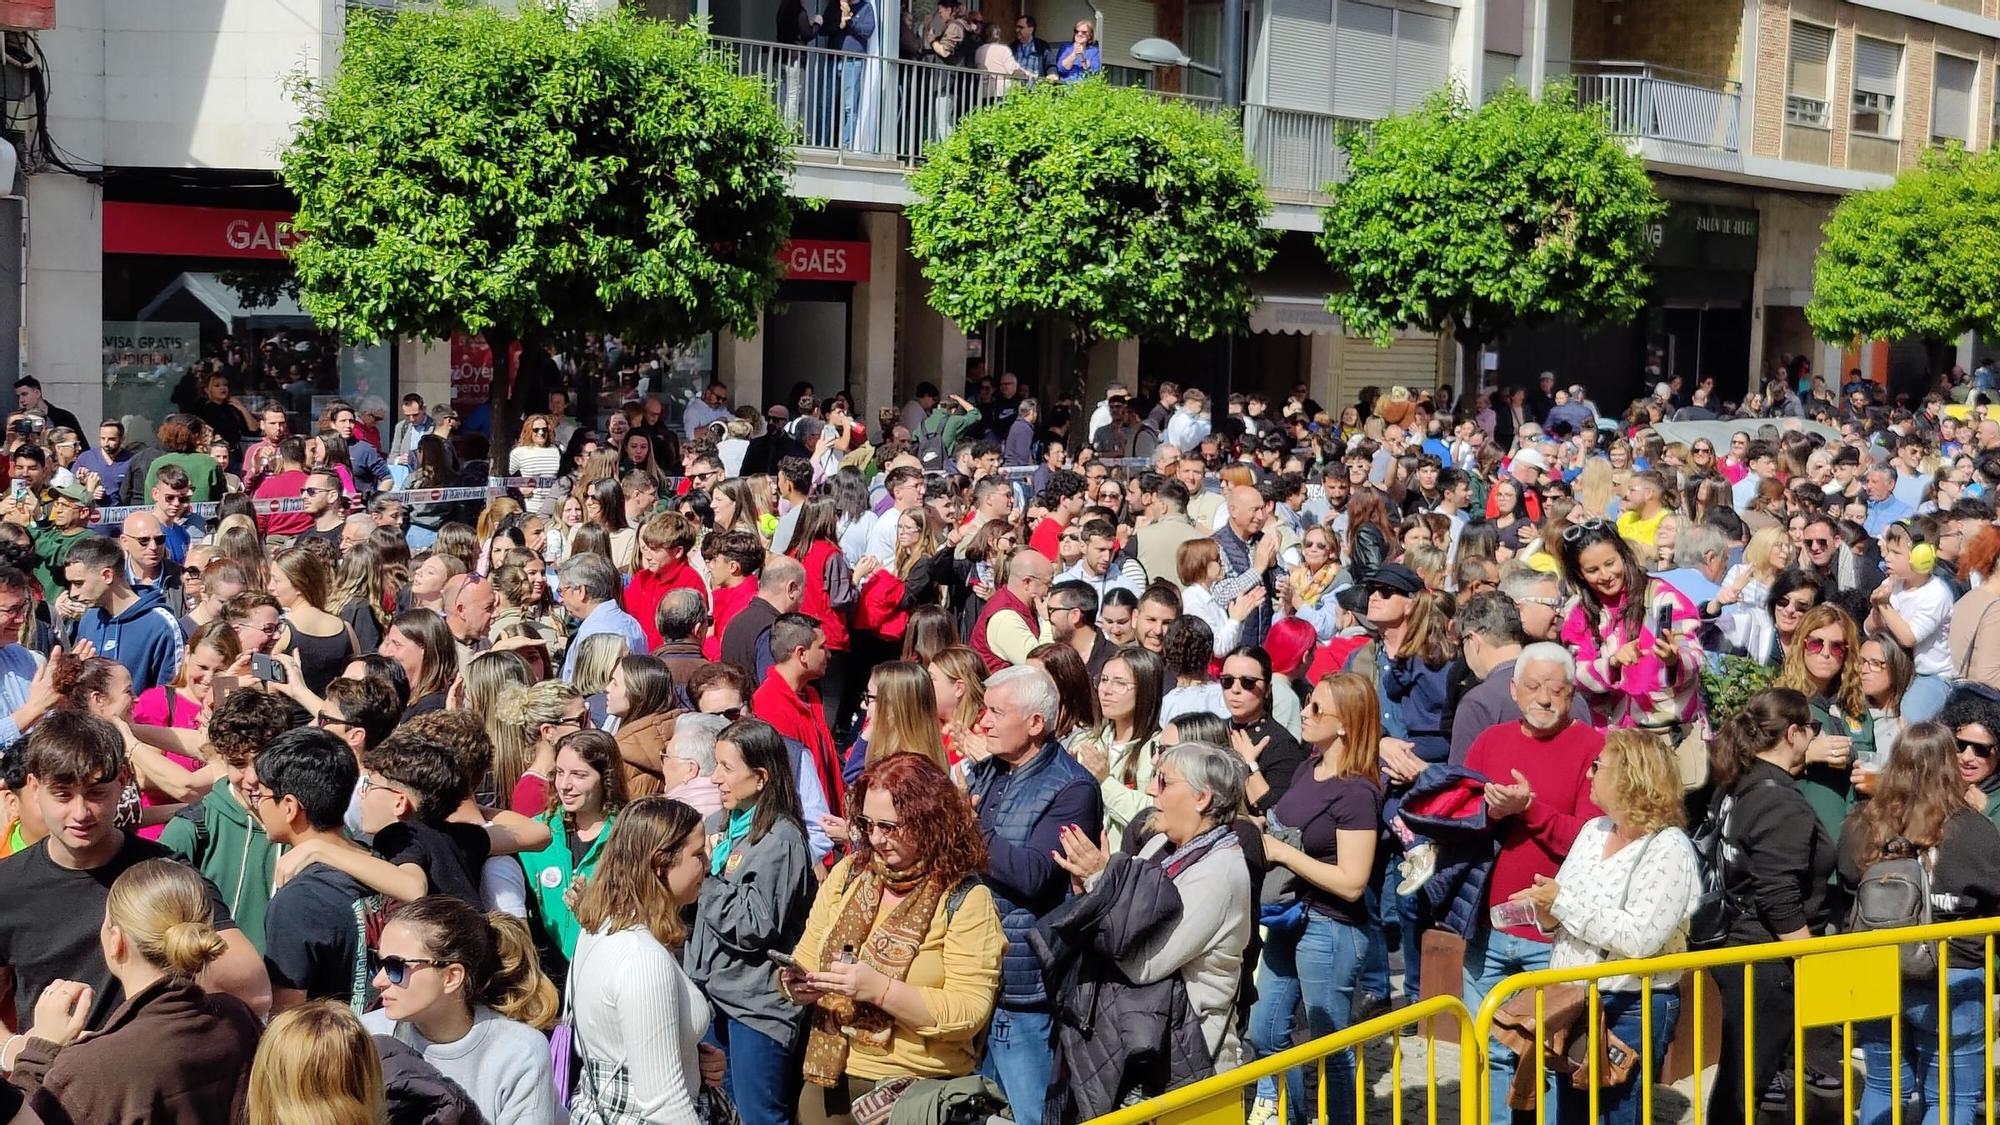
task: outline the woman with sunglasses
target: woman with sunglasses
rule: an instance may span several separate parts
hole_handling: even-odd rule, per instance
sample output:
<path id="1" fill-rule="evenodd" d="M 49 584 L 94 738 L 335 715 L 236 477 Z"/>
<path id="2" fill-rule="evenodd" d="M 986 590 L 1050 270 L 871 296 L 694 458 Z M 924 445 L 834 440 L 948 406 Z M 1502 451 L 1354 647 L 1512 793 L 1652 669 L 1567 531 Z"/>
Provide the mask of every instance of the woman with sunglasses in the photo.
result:
<path id="1" fill-rule="evenodd" d="M 1796 637 L 1805 613 L 1821 601 L 1823 594 L 1823 580 L 1811 572 L 1794 567 L 1779 573 L 1772 583 L 1763 609 L 1736 604 L 1726 607 L 1717 619 L 1720 636 L 1729 649 L 1767 666 L 1779 662 Z"/>
<path id="2" fill-rule="evenodd" d="M 509 456 L 508 467 L 510 477 L 555 478 L 562 468 L 562 452 L 553 439 L 558 421 L 548 414 L 536 414 L 527 418 Z M 524 489 L 525 506 L 532 511 L 541 510 L 543 498 L 548 490 L 538 484 Z"/>
<path id="3" fill-rule="evenodd" d="M 1965 764 L 1969 758 L 1991 765 L 1992 731 L 1981 722 L 1955 730 L 1937 721 L 1912 725 L 1876 780 L 1874 796 L 1849 815 L 1840 838 L 1838 873 L 1846 886 L 1858 885 L 1871 865 L 1888 857 L 1921 858 L 1929 874 L 1930 919 L 1939 923 L 1991 916 L 2000 908 L 2000 828 L 1969 803 Z M 1985 996 L 1985 941 L 1974 937 L 1948 942 L 1942 981 L 1931 978 L 1921 987 L 1907 987 L 1900 1013 L 1900 1059 L 1887 1021 L 1868 1021 L 1859 1028 L 1866 1073 L 1857 1120 L 1873 1125 L 1891 1121 L 1899 1098 L 1905 1119 L 1972 1122 L 1985 1094 L 1985 1023 L 1990 1017 Z M 1940 1040 L 1949 1042 L 1949 1107 L 1942 1106 Z M 1939 1010 L 1941 984 L 1949 1008 Z"/>
<path id="4" fill-rule="evenodd" d="M 627 804 L 623 770 L 615 742 L 605 733 L 564 723 L 569 732 L 558 738 L 546 804 L 534 817 L 550 829 L 550 842 L 542 849 L 518 854 L 529 890 L 530 918 L 546 972 L 554 979 L 564 979 L 581 930 L 574 911 L 577 896 L 599 862 L 621 809 Z"/>
<path id="5" fill-rule="evenodd" d="M 965 1077 L 978 1067 L 978 1041 L 993 1012 L 1006 941 L 990 890 L 976 878 L 987 852 L 971 807 L 943 769 L 920 755 L 898 754 L 869 767 L 851 792 L 856 847 L 820 884 L 802 935 L 777 980 L 782 993 L 808 1013 L 810 1021 L 798 1118 L 802 1125 L 850 1122 L 847 1103 L 896 1078 Z"/>
<path id="6" fill-rule="evenodd" d="M 1860 637 L 1851 617 L 1833 605 L 1820 605 L 1807 612 L 1773 685 L 1798 691 L 1811 701 L 1815 734 L 1808 747 L 1805 761 L 1797 782 L 1830 837 L 1838 838 L 1840 825 L 1852 803 L 1851 769 L 1854 764 L 1876 761 L 1874 729 L 1860 671 Z"/>
<path id="7" fill-rule="evenodd" d="M 577 1123 L 683 1123 L 706 1119 L 697 1105 L 711 1098 L 703 1088 L 720 1086 L 725 1068 L 724 1053 L 701 1043 L 710 1026 L 710 1003 L 681 965 L 680 952 L 689 935 L 683 916 L 698 900 L 709 866 L 708 844 L 699 815 L 688 805 L 661 796 L 632 801 L 624 810 L 575 909 L 581 931 L 572 962 L 569 995 L 581 1068 L 570 1116 Z"/>
<path id="8" fill-rule="evenodd" d="M 375 968 L 371 984 L 379 993 L 382 1005 L 361 1018 L 370 1034 L 387 1036 L 416 1049 L 430 1065 L 465 1091 L 485 1119 L 498 1125 L 529 1125 L 556 1119 L 559 1107 L 545 1032 L 554 1026 L 561 1011 L 556 988 L 541 970 L 526 923 L 505 913 L 484 914 L 454 897 L 432 894 L 399 907 L 383 929 L 372 958 Z"/>
<path id="9" fill-rule="evenodd" d="M 745 1125 L 785 1125 L 792 1120 L 802 1082 L 797 1050 L 805 1031 L 801 1010 L 776 988 L 777 967 L 763 952 L 796 947 L 812 907 L 817 885 L 791 753 L 775 728 L 760 719 L 741 719 L 722 729 L 715 742 L 713 781 L 722 794 L 723 810 L 710 819 L 711 854 L 686 955 L 687 970 L 718 1010 L 715 1036 L 730 1057 L 726 1088 Z"/>
<path id="10" fill-rule="evenodd" d="M 1953 615 L 1954 596 L 1950 584 L 1934 573 L 1938 554 L 1933 544 L 1919 541 L 1908 523 L 1892 523 L 1879 537 L 1886 580 L 1872 592 L 1868 628 L 1885 630 L 1912 652 L 1915 674 L 1902 706 L 1908 722 L 1920 722 L 1936 715 L 1945 705 L 1953 669 L 1947 620 Z"/>
<path id="11" fill-rule="evenodd" d="M 1626 540 L 1608 523 L 1593 520 L 1563 531 L 1556 551 L 1565 581 L 1578 595 L 1578 603 L 1561 626 L 1560 637 L 1578 656 L 1577 685 L 1590 705 L 1596 726 L 1618 728 L 1637 726 L 1671 734 L 1700 715 L 1699 670 L 1701 653 L 1693 635 L 1701 620 L 1691 601 L 1670 585 L 1649 577 Z"/>
<path id="12" fill-rule="evenodd" d="M 2000 704 L 1969 692 L 1956 693 L 1938 720 L 1954 735 L 1958 776 L 1965 802 L 2000 828 Z"/>
<path id="13" fill-rule="evenodd" d="M 1268 653 L 1260 646 L 1239 647 L 1224 660 L 1219 682 L 1230 723 L 1229 744 L 1250 768 L 1244 792 L 1250 811 L 1260 814 L 1282 798 L 1305 755 L 1297 739 L 1271 716 L 1272 669 Z"/>

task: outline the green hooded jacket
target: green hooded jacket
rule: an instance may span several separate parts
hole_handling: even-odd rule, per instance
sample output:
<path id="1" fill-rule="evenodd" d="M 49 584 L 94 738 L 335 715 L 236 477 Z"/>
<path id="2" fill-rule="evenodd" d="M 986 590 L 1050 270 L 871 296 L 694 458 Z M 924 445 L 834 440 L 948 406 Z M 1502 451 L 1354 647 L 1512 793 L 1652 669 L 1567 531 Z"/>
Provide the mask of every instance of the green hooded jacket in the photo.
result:
<path id="1" fill-rule="evenodd" d="M 269 840 L 261 825 L 224 780 L 199 802 L 189 805 L 167 823 L 158 841 L 193 864 L 217 889 L 244 934 L 260 954 L 264 952 L 266 915 L 274 890 L 274 870 L 284 847 Z"/>
<path id="2" fill-rule="evenodd" d="M 526 875 L 533 912 L 542 930 L 558 947 L 564 958 L 572 958 L 581 931 L 573 910 L 564 899 L 571 884 L 592 872 L 614 827 L 615 815 L 608 815 L 597 837 L 587 844 L 580 859 L 572 856 L 567 828 L 559 821 L 560 813 L 546 813 L 534 818 L 551 829 L 550 844 L 538 851 L 521 853 L 518 857 Z"/>

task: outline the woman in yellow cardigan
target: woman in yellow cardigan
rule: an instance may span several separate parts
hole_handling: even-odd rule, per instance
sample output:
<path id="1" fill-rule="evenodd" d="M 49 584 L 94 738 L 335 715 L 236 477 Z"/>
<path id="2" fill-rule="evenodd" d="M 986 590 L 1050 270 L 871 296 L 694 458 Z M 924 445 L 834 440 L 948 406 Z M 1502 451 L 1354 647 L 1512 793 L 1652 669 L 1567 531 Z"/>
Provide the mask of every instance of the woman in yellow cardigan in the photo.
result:
<path id="1" fill-rule="evenodd" d="M 813 1008 L 799 1118 L 801 1125 L 848 1122 L 848 1103 L 897 1078 L 965 1077 L 976 1069 L 975 1042 L 993 1012 L 1006 940 L 990 892 L 976 881 L 986 852 L 970 806 L 942 768 L 918 754 L 895 754 L 868 768 L 849 795 L 856 851 L 831 872 L 821 886 L 790 967 L 778 979 L 790 999 Z"/>

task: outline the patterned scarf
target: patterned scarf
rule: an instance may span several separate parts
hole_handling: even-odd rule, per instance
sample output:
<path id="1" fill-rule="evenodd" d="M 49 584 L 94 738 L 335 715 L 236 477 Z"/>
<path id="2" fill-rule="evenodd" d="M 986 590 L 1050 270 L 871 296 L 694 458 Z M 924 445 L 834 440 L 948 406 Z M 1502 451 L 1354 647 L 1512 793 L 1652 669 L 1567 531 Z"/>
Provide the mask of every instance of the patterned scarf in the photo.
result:
<path id="1" fill-rule="evenodd" d="M 828 933 L 817 966 L 825 970 L 841 959 L 844 950 L 853 950 L 856 958 L 894 981 L 903 981 L 927 934 L 939 904 L 948 889 L 930 875 L 927 862 L 898 872 L 887 871 L 878 856 L 867 870 L 849 876 L 860 883 Z M 826 995 L 814 1009 L 805 1062 L 805 1078 L 814 1085 L 835 1088 L 845 1073 L 851 1038 L 877 1048 L 886 1048 L 892 1040 L 894 1019 L 878 1007 L 845 996 Z M 907 895 L 877 923 L 885 892 Z"/>

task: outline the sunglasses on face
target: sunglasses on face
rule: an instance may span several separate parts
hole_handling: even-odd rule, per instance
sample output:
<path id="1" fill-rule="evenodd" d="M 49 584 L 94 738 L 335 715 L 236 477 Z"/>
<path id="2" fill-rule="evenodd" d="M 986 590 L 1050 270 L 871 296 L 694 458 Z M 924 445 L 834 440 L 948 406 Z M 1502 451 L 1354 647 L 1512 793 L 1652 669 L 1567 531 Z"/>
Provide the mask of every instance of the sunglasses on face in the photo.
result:
<path id="1" fill-rule="evenodd" d="M 385 957 L 371 952 L 370 959 L 372 968 L 383 976 L 391 986 L 403 987 L 414 970 L 427 967 L 441 967 L 455 963 L 450 961 L 420 958 L 405 958 L 393 955 Z"/>
<path id="2" fill-rule="evenodd" d="M 135 543 L 142 546 L 164 545 L 166 541 L 165 535 L 150 536 L 132 535 L 128 537 Z M 199 570 L 193 570 L 188 572 L 198 575 Z"/>
<path id="3" fill-rule="evenodd" d="M 864 838 L 872 837 L 878 829 L 885 838 L 892 838 L 900 835 L 904 825 L 897 822 L 875 819 L 858 815 L 852 818 L 852 825 Z"/>
<path id="4" fill-rule="evenodd" d="M 1843 641 L 1835 640 L 1827 640 L 1816 637 L 1807 637 L 1805 643 L 1806 652 L 1816 655 L 1828 655 L 1835 659 L 1844 659 L 1846 652 L 1846 646 Z"/>
<path id="5" fill-rule="evenodd" d="M 1223 675 L 1218 677 L 1218 682 L 1224 690 L 1233 690 L 1239 688 L 1246 691 L 1254 692 L 1259 690 L 1266 681 L 1261 677 L 1251 676 Z"/>
<path id="6" fill-rule="evenodd" d="M 1962 753 L 1970 753 L 1982 759 L 1990 759 L 1995 755 L 1996 749 L 1995 744 L 1978 742 L 1960 737 L 1956 739 L 1958 750 Z"/>

